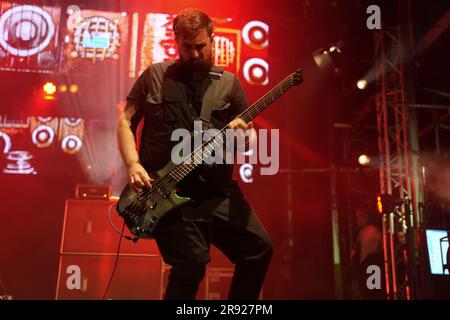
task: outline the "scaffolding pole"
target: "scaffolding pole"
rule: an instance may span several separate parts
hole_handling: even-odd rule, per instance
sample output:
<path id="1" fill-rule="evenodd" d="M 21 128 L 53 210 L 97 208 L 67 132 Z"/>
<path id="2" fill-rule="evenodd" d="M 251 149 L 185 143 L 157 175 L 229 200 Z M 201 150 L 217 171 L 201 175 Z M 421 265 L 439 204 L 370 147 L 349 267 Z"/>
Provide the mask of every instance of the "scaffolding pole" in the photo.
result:
<path id="1" fill-rule="evenodd" d="M 416 242 L 418 229 L 418 214 L 416 176 L 416 159 L 412 158 L 411 143 L 418 152 L 417 133 L 417 127 L 412 124 L 408 108 L 408 91 L 405 85 L 405 67 L 406 63 L 405 41 L 411 41 L 411 25 L 405 28 L 403 23 L 399 22 L 397 26 L 385 26 L 374 34 L 374 40 L 377 82 L 378 91 L 375 97 L 378 137 L 378 148 L 381 161 L 379 171 L 380 193 L 392 195 L 398 199 L 399 205 L 384 214 L 383 219 L 383 242 L 387 299 L 413 299 L 416 277 L 414 269 L 418 247 Z M 399 0 L 400 10 L 405 1 Z M 406 0 L 408 8 L 410 3 Z"/>

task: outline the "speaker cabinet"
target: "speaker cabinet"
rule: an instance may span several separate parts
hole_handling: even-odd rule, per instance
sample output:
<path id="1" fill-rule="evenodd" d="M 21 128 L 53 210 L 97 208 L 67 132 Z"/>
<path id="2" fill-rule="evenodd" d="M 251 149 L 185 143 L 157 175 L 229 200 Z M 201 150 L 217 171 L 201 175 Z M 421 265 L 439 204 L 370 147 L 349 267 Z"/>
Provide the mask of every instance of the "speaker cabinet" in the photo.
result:
<path id="1" fill-rule="evenodd" d="M 63 231 L 60 252 L 62 254 L 70 253 L 109 254 L 116 254 L 120 234 L 116 232 L 111 224 L 112 223 L 119 232 L 122 230 L 123 221 L 116 211 L 115 207 L 116 202 L 112 201 L 98 200 L 75 200 L 71 199 L 66 201 Z M 120 250 L 120 254 L 147 254 L 160 255 L 155 240 L 149 240 L 141 239 L 135 243 L 124 238 L 123 237 Z M 125 226 L 124 235 L 132 236 Z"/>
<path id="2" fill-rule="evenodd" d="M 59 273 L 56 294 L 56 300 L 102 300 L 106 290 L 112 274 L 116 257 L 115 255 L 87 255 L 68 254 L 60 256 L 60 260 Z M 161 299 L 162 285 L 162 261 L 160 257 L 156 256 L 146 256 L 120 255 L 118 262 L 112 281 L 105 299 L 114 300 L 157 300 Z"/>
<path id="3" fill-rule="evenodd" d="M 56 294 L 56 299 L 65 300 L 75 299 L 80 300 L 97 300 L 102 299 L 109 282 L 114 267 L 120 235 L 114 229 L 111 223 L 121 232 L 123 219 L 115 211 L 116 202 L 101 200 L 77 200 L 71 199 L 66 201 L 64 220 L 60 251 L 60 260 Z M 106 299 L 121 300 L 162 299 L 168 279 L 170 267 L 164 264 L 160 255 L 155 241 L 142 239 L 135 243 L 122 238 L 118 263 Z M 202 300 L 227 299 L 234 269 L 234 265 L 215 247 L 211 246 L 211 261 L 206 267 L 205 277 L 199 286 L 196 298 Z M 131 236 L 125 227 L 126 234 Z"/>
<path id="4" fill-rule="evenodd" d="M 56 299 L 65 300 L 98 300 L 103 298 L 114 268 L 120 236 L 114 229 L 114 227 L 121 233 L 123 221 L 115 209 L 116 202 L 103 200 L 75 200 L 71 199 L 66 201 L 63 229 L 60 250 L 60 258 L 56 294 Z M 122 237 L 117 266 L 109 289 L 105 299 L 136 300 L 161 299 L 163 281 L 162 274 L 162 261 L 155 241 L 142 239 L 135 243 Z M 125 227 L 125 234 L 131 236 Z"/>
<path id="5" fill-rule="evenodd" d="M 219 268 L 211 267 L 206 270 L 205 281 L 205 294 L 206 292 L 205 300 L 224 300 L 228 299 L 228 294 L 234 272 L 234 268 Z"/>

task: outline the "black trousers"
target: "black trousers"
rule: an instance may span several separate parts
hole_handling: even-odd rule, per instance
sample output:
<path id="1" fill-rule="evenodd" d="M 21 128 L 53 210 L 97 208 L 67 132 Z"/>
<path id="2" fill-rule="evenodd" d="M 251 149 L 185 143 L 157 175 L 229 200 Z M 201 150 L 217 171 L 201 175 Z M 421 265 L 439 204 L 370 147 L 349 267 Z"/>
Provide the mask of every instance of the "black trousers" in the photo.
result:
<path id="1" fill-rule="evenodd" d="M 239 188 L 233 187 L 227 189 L 223 197 L 215 197 L 196 205 L 185 207 L 178 211 L 171 213 L 162 221 L 156 234 L 155 239 L 165 262 L 172 266 L 164 298 L 165 300 L 184 299 L 191 300 L 195 299 L 199 284 L 204 277 L 206 264 L 211 260 L 209 252 L 210 244 L 214 245 L 224 253 L 235 265 L 235 269 L 230 288 L 229 299 L 236 300 L 246 299 L 253 300 L 258 299 L 272 255 L 273 246 L 270 238 L 256 215 L 245 200 Z"/>

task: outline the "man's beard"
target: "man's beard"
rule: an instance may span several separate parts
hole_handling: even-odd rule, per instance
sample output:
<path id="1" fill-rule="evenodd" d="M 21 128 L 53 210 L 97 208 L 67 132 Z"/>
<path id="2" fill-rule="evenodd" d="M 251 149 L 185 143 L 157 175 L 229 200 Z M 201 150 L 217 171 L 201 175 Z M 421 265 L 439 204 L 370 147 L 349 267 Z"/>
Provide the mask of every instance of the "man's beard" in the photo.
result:
<path id="1" fill-rule="evenodd" d="M 181 62 L 182 70 L 184 76 L 190 80 L 195 81 L 200 81 L 204 79 L 208 74 L 211 68 L 212 64 L 211 59 L 190 58 L 190 60 Z"/>

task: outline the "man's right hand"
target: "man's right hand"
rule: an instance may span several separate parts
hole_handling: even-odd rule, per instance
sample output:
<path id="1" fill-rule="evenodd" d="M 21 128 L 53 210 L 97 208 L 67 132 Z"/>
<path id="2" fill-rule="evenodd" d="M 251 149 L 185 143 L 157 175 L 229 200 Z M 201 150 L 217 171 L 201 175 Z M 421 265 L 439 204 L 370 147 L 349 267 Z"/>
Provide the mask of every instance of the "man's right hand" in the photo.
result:
<path id="1" fill-rule="evenodd" d="M 149 189 L 153 188 L 152 187 L 151 182 L 154 181 L 148 174 L 144 168 L 140 163 L 134 163 L 128 167 L 128 175 L 130 183 L 133 188 L 138 189 L 145 187 Z"/>

